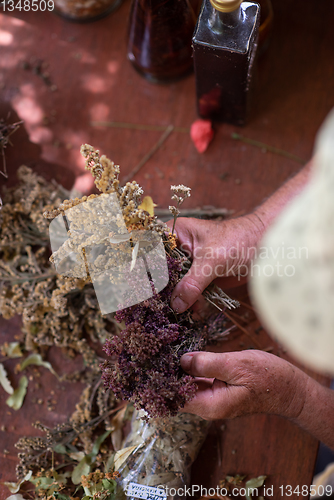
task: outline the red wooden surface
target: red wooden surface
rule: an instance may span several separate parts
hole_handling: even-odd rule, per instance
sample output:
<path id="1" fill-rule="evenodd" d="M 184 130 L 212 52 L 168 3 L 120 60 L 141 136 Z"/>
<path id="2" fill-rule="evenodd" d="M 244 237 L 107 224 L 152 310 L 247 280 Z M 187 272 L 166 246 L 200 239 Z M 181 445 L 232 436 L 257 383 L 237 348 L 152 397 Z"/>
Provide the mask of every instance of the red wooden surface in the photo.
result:
<path id="1" fill-rule="evenodd" d="M 118 11 L 99 21 L 88 24 L 73 24 L 51 13 L 16 12 L 0 15 L 0 113 L 5 117 L 11 111 L 10 122 L 21 118 L 26 122 L 12 139 L 16 147 L 7 149 L 8 186 L 15 183 L 15 170 L 23 163 L 31 165 L 49 179 L 54 178 L 70 189 L 77 177 L 85 175 L 84 163 L 78 151 L 82 142 L 88 142 L 121 165 L 121 178 L 127 175 L 158 140 L 162 132 L 91 126 L 92 121 L 128 122 L 143 125 L 189 127 L 196 118 L 194 76 L 167 86 L 150 84 L 136 73 L 126 59 L 126 34 L 129 0 L 125 0 Z M 256 107 L 251 122 L 241 130 L 223 124 L 215 125 L 216 137 L 205 154 L 199 155 L 186 132 L 173 132 L 164 144 L 136 175 L 136 179 L 161 207 L 168 207 L 170 198 L 169 185 L 181 183 L 192 187 L 192 196 L 187 202 L 188 207 L 212 205 L 230 208 L 239 213 L 252 209 L 301 166 L 289 159 L 231 139 L 231 133 L 236 131 L 246 136 L 285 150 L 307 160 L 311 157 L 315 135 L 324 118 L 334 104 L 334 65 L 333 60 L 334 32 L 332 28 L 334 5 L 331 0 L 317 2 L 273 0 L 275 18 L 270 47 L 260 61 Z M 276 485 L 274 498 L 281 498 L 277 486 L 286 484 L 297 485 L 310 484 L 317 447 L 315 440 L 288 422 L 275 417 L 253 416 L 225 423 L 226 427 L 219 438 L 214 433 L 209 437 L 194 468 L 193 482 L 213 487 L 228 473 L 268 474 L 268 484 Z M 29 387 L 27 399 L 21 412 L 10 411 L 5 404 L 6 395 L 0 390 L 1 423 L 7 429 L 0 432 L 0 480 L 14 480 L 15 450 L 13 446 L 18 437 L 31 432 L 31 422 L 38 418 L 48 425 L 60 421 L 74 408 L 79 390 L 78 386 L 55 385 L 53 376 L 45 372 L 40 378 L 32 371 L 33 382 Z M 30 69 L 39 58 L 45 63 L 52 83 L 58 88 L 53 91 Z M 8 322 L 0 319 L 0 342 L 11 339 L 19 330 L 19 321 Z M 226 349 L 249 347 L 249 340 L 238 337 L 226 345 Z M 48 412 L 46 392 L 55 390 L 56 405 L 54 412 Z M 273 342 L 261 331 L 261 346 L 266 347 Z M 0 500 L 6 498 L 10 493 L 0 486 Z M 57 370 L 59 361 L 56 353 L 51 353 Z M 219 460 L 217 444 L 221 441 L 221 465 Z M 11 381 L 17 381 L 12 362 Z M 258 325 L 255 320 L 248 328 L 255 329 Z M 65 362 L 61 369 L 71 369 Z M 43 398 L 43 404 L 33 403 Z"/>

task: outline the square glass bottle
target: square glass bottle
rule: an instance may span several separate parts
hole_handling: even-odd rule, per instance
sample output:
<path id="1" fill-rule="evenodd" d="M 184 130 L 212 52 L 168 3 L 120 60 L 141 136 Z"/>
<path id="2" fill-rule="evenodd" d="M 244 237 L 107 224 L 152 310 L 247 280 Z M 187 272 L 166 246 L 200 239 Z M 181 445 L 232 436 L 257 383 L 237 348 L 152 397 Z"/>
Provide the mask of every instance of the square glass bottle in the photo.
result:
<path id="1" fill-rule="evenodd" d="M 255 56 L 257 48 L 260 17 L 260 6 L 254 2 L 242 2 L 242 0 L 204 0 L 203 4 L 193 36 L 193 53 L 195 73 L 198 114 L 203 118 L 212 119 L 237 125 L 243 125 L 248 117 L 251 95 L 251 87 Z"/>

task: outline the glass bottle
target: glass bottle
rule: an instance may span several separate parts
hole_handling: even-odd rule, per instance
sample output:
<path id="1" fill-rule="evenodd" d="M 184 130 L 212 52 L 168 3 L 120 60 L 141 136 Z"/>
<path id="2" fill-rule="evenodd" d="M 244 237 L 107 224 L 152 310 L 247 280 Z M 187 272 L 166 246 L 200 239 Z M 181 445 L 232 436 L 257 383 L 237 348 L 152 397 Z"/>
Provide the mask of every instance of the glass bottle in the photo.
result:
<path id="1" fill-rule="evenodd" d="M 250 105 L 252 76 L 254 67 L 254 60 L 257 48 L 260 17 L 260 8 L 258 3 L 239 0 L 205 0 L 193 35 L 193 52 L 196 82 L 196 88 L 198 112 L 201 117 L 208 119 L 214 119 L 236 125 L 243 125 L 247 118 Z"/>
<path id="2" fill-rule="evenodd" d="M 133 0 L 130 14 L 128 38 L 128 57 L 137 71 L 151 81 L 165 83 L 181 78 L 191 72 L 193 68 L 191 41 L 196 21 L 195 15 L 189 0 Z"/>

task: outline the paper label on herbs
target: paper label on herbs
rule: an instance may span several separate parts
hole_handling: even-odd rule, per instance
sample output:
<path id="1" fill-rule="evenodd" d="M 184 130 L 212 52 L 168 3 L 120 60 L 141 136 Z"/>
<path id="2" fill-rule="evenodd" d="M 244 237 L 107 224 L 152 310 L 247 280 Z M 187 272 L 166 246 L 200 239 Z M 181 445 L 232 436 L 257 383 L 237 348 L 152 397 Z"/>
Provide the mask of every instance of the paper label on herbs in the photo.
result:
<path id="1" fill-rule="evenodd" d="M 166 494 L 164 490 L 160 488 L 143 485 L 131 482 L 126 489 L 126 493 L 127 497 L 131 499 L 156 500 L 167 500 Z"/>

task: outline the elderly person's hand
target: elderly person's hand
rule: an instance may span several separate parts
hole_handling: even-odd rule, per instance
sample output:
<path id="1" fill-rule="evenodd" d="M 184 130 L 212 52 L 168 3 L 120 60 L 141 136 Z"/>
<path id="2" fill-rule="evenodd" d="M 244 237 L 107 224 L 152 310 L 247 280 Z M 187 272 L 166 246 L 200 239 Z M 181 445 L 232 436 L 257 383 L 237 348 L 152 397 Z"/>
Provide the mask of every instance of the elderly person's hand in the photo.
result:
<path id="1" fill-rule="evenodd" d="M 215 279 L 223 277 L 223 281 L 216 283 L 223 289 L 241 284 L 240 278 L 245 278 L 248 273 L 248 267 L 256 252 L 256 248 L 264 233 L 285 205 L 301 191 L 309 179 L 312 164 L 310 161 L 302 170 L 285 184 L 253 212 L 248 215 L 225 221 L 220 222 L 181 218 L 176 221 L 176 231 L 180 247 L 188 252 L 192 260 L 191 269 L 175 288 L 171 298 L 171 307 L 178 312 L 183 312 L 197 301 L 206 287 Z M 172 228 L 173 222 L 171 221 L 167 224 Z"/>
<path id="2" fill-rule="evenodd" d="M 185 354 L 181 358 L 181 365 L 184 371 L 196 377 L 198 390 L 193 400 L 186 404 L 183 411 L 196 414 L 206 419 L 227 419 L 245 415 L 261 413 L 272 414 L 287 418 L 306 430 L 330 447 L 334 448 L 334 391 L 321 385 L 298 368 L 283 359 L 271 354 L 254 350 L 224 353 L 197 352 Z"/>
<path id="3" fill-rule="evenodd" d="M 197 414 L 207 419 L 227 419 L 249 414 L 260 413 L 274 414 L 290 418 L 296 418 L 300 413 L 304 405 L 306 382 L 308 378 L 306 374 L 288 362 L 274 355 L 265 352 L 254 350 L 224 353 L 196 352 L 182 355 L 181 364 L 183 370 L 197 378 L 198 390 L 194 399 L 185 405 L 184 411 Z"/>
<path id="4" fill-rule="evenodd" d="M 181 218 L 177 220 L 175 228 L 179 246 L 192 260 L 191 268 L 183 279 L 176 286 L 171 297 L 171 306 L 179 313 L 183 312 L 197 301 L 206 287 L 215 279 L 220 278 L 216 283 L 224 289 L 241 284 L 241 280 L 245 281 L 251 259 L 254 258 L 255 248 L 263 233 L 263 226 L 257 215 L 251 214 L 250 215 L 226 221 L 217 222 L 187 218 Z M 172 228 L 172 220 L 167 224 Z"/>

